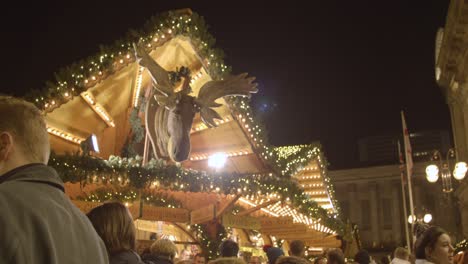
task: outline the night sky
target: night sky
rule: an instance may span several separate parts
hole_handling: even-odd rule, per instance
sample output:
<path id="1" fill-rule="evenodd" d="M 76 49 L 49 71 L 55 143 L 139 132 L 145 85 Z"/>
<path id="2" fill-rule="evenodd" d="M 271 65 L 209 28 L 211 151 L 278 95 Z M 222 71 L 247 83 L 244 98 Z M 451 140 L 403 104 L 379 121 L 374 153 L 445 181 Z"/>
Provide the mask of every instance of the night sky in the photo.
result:
<path id="1" fill-rule="evenodd" d="M 239 1 L 154 1 L 95 1 L 100 3 L 77 1 L 71 3 L 49 4 L 41 0 L 42 6 L 33 6 L 17 0 L 11 7 L 3 6 L 2 69 L 3 75 L 1 92 L 22 96 L 27 90 L 44 87 L 45 82 L 54 80 L 54 71 L 98 52 L 100 44 L 107 45 L 124 36 L 129 29 L 139 29 L 153 15 L 166 10 L 190 7 L 205 18 L 219 47 L 226 53 L 225 62 L 232 67 L 234 73 L 246 72 L 257 77 L 260 91 L 253 99 L 252 106 L 267 126 L 271 145 L 301 144 L 321 141 L 332 170 L 358 166 L 357 139 L 368 136 L 397 133 L 401 131 L 400 110 L 404 110 L 410 131 L 433 130 L 450 130 L 450 115 L 442 93 L 434 78 L 434 46 L 437 29 L 444 26 L 449 0 L 342 1 L 308 1 L 308 6 L 298 1 L 282 1 L 282 5 L 269 2 Z"/>

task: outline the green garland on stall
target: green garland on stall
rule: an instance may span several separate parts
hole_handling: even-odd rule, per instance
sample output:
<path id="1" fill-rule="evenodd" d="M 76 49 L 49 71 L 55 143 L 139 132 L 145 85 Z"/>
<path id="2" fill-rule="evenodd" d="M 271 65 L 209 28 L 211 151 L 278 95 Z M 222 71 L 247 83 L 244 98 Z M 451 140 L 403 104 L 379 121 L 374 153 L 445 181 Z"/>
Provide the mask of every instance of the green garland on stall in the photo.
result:
<path id="1" fill-rule="evenodd" d="M 146 166 L 141 167 L 141 157 L 127 159 L 111 156 L 108 161 L 89 156 L 75 155 L 59 155 L 52 154 L 49 165 L 55 168 L 65 182 L 79 182 L 83 184 L 94 182 L 104 183 L 126 183 L 130 186 L 138 189 L 142 189 L 156 183 L 161 188 L 165 188 L 177 191 L 202 192 L 215 192 L 227 194 L 258 195 L 278 195 L 283 201 L 291 203 L 299 212 L 315 219 L 319 219 L 323 225 L 340 234 L 344 232 L 344 226 L 340 219 L 328 215 L 326 210 L 310 199 L 296 183 L 288 179 L 256 174 L 240 174 L 232 173 L 214 174 L 182 168 L 176 165 L 167 165 L 161 160 L 152 159 Z"/>
<path id="2" fill-rule="evenodd" d="M 146 23 L 143 30 L 139 31 L 130 31 L 123 39 L 116 41 L 112 46 L 101 46 L 99 53 L 64 68 L 55 73 L 55 81 L 48 81 L 43 89 L 35 89 L 25 96 L 26 99 L 36 104 L 38 108 L 49 112 L 72 99 L 122 68 L 135 61 L 135 57 L 132 45 L 134 43 L 139 42 L 145 45 L 149 51 L 163 44 L 173 37 L 180 36 L 186 36 L 192 41 L 192 45 L 200 56 L 207 59 L 207 68 L 210 75 L 213 79 L 219 79 L 231 69 L 223 63 L 223 53 L 220 49 L 214 48 L 215 39 L 208 33 L 206 24 L 203 18 L 196 13 L 184 13 L 176 11 L 169 11 L 153 17 Z"/>
<path id="3" fill-rule="evenodd" d="M 108 47 L 101 47 L 101 52 L 95 55 L 60 70 L 55 75 L 55 81 L 47 82 L 45 88 L 41 90 L 34 90 L 25 97 L 47 113 L 102 81 L 123 67 L 135 61 L 133 52 L 132 43 L 140 42 L 146 46 L 148 50 L 154 49 L 173 37 L 181 35 L 190 38 L 196 51 L 205 61 L 209 75 L 215 80 L 230 72 L 230 68 L 223 63 L 223 54 L 221 50 L 213 48 L 215 40 L 208 32 L 204 19 L 196 13 L 187 14 L 174 11 L 170 11 L 151 18 L 142 31 L 132 31 L 123 39 Z M 324 221 L 324 225 L 338 232 L 342 229 L 342 224 L 338 221 L 328 217 L 325 210 L 321 208 L 315 203 L 307 200 L 298 187 L 278 180 L 266 179 L 258 180 L 258 176 L 248 176 L 244 180 L 238 175 L 232 176 L 232 183 L 223 180 L 206 180 L 205 173 L 181 169 L 175 166 L 162 167 L 158 164 L 150 164 L 147 168 L 142 168 L 137 164 L 125 167 L 118 164 L 87 158 L 77 158 L 77 156 L 65 156 L 57 159 L 61 160 L 55 164 L 64 172 L 63 176 L 65 181 L 72 181 L 84 183 L 95 180 L 87 175 L 94 174 L 103 182 L 114 182 L 123 173 L 131 185 L 139 188 L 143 187 L 151 180 L 161 181 L 166 187 L 191 191 L 210 191 L 217 188 L 226 193 L 235 192 L 237 188 L 240 192 L 257 193 L 277 192 L 284 198 L 291 198 L 292 204 L 300 206 L 302 213 Z M 280 159 L 272 147 L 266 145 L 266 138 L 265 129 L 261 129 L 254 121 L 246 98 L 233 98 L 229 100 L 235 111 L 247 118 L 255 134 L 255 138 L 263 157 L 276 167 L 279 175 L 291 175 L 307 162 L 303 157 L 294 160 Z M 318 149 L 312 148 L 303 152 L 318 154 Z M 236 187 L 226 188 L 226 186 L 233 183 Z M 203 183 L 196 183 L 201 178 L 205 179 Z M 295 190 L 294 194 L 288 194 L 291 189 Z M 254 180 L 254 188 L 249 187 Z M 175 179 L 175 184 L 169 181 Z"/>
<path id="4" fill-rule="evenodd" d="M 119 201 L 123 203 L 130 202 L 134 202 L 137 198 L 138 189 L 128 187 L 112 188 L 104 187 L 96 190 L 85 196 L 81 196 L 76 199 L 91 202 Z M 218 229 L 217 239 L 213 240 L 208 236 L 205 225 L 200 224 L 189 225 L 190 230 L 193 230 L 200 243 L 202 251 L 209 260 L 219 258 L 219 251 L 218 249 L 220 244 L 227 236 L 226 230 L 221 224 Z M 182 208 L 181 202 L 168 195 L 160 194 L 155 194 L 148 191 L 144 191 L 141 196 L 144 203 L 147 204 L 159 207 L 178 208 Z"/>
<path id="5" fill-rule="evenodd" d="M 203 18 L 196 13 L 192 12 L 169 11 L 150 18 L 141 31 L 131 31 L 122 39 L 109 46 L 102 46 L 99 53 L 85 59 L 60 70 L 55 74 L 55 80 L 46 83 L 46 87 L 41 90 L 35 89 L 26 95 L 26 99 L 36 104 L 39 108 L 49 112 L 72 99 L 105 79 L 123 67 L 135 61 L 132 43 L 139 42 L 145 45 L 148 50 L 154 49 L 176 36 L 185 36 L 190 39 L 196 51 L 206 62 L 206 67 L 210 76 L 214 79 L 220 79 L 225 74 L 231 71 L 230 67 L 226 66 L 223 61 L 223 53 L 220 49 L 214 48 L 215 40 L 208 31 L 208 27 Z M 281 159 L 279 154 L 271 147 L 266 144 L 266 130 L 255 123 L 247 99 L 233 97 L 228 100 L 233 108 L 234 112 L 242 115 L 241 120 L 246 118 L 262 156 L 266 160 L 273 166 L 279 175 L 292 175 L 302 166 L 308 162 L 305 157 L 319 155 L 319 149 L 314 146 L 305 146 L 298 155 L 296 159 Z M 136 130 L 139 139 L 140 127 L 132 125 Z M 127 154 L 131 156 L 131 147 L 127 146 Z M 177 77 L 172 73 L 171 78 L 177 81 Z M 333 188 L 328 184 L 329 194 Z M 336 209 L 337 204 L 332 199 Z"/>
<path id="6" fill-rule="evenodd" d="M 119 201 L 123 203 L 130 202 L 135 202 L 138 198 L 138 190 L 134 188 L 128 187 L 122 187 L 114 188 L 104 187 L 93 191 L 89 195 L 76 197 L 78 198 L 76 199 L 91 202 L 96 202 L 100 203 L 110 201 Z M 158 193 L 154 194 L 149 191 L 142 191 L 141 198 L 145 204 L 148 204 L 159 207 L 177 208 L 181 208 L 181 204 L 179 201 L 168 195 Z"/>
<path id="7" fill-rule="evenodd" d="M 328 176 L 327 169 L 328 163 L 321 149 L 321 145 L 318 143 L 307 145 L 302 145 L 279 147 L 273 147 L 266 144 L 267 140 L 266 130 L 255 118 L 249 104 L 248 99 L 239 97 L 230 97 L 227 101 L 232 106 L 233 114 L 237 120 L 247 128 L 248 135 L 253 139 L 254 144 L 261 156 L 272 168 L 279 175 L 288 177 L 297 173 L 302 168 L 307 166 L 311 159 L 318 159 L 322 176 L 332 203 L 336 211 L 335 217 L 339 217 L 340 209 L 339 204 L 335 197 L 335 189 Z"/>
<path id="8" fill-rule="evenodd" d="M 206 227 L 206 225 L 200 224 L 191 225 L 191 230 L 195 230 L 196 235 L 201 243 L 202 249 L 204 253 L 208 260 L 212 260 L 220 257 L 219 252 L 219 247 L 222 241 L 223 241 L 227 238 L 227 234 L 226 230 L 222 225 L 218 225 L 218 232 L 214 240 L 208 237 Z"/>

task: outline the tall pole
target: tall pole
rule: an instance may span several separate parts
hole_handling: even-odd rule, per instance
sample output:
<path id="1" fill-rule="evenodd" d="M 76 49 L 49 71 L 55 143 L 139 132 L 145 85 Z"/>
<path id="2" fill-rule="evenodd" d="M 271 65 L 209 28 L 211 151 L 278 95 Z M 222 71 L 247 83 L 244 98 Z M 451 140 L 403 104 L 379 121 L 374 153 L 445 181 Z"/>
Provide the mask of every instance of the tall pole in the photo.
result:
<path id="1" fill-rule="evenodd" d="M 405 182 L 404 180 L 405 174 L 403 170 L 403 163 L 404 163 L 402 154 L 401 149 L 400 143 L 398 140 L 398 150 L 400 162 L 401 182 L 401 186 L 403 202 L 404 219 L 403 224 L 404 222 L 405 229 L 406 241 L 409 252 L 411 255 L 412 250 L 409 233 L 407 221 L 408 218 L 407 213 L 406 195 L 405 192 Z"/>
<path id="2" fill-rule="evenodd" d="M 410 206 L 410 214 L 412 218 L 411 225 L 411 232 L 413 239 L 414 237 L 414 227 L 415 221 L 414 216 L 415 216 L 414 212 L 414 208 L 412 192 L 412 169 L 413 165 L 412 158 L 412 152 L 409 139 L 409 133 L 406 124 L 403 111 L 401 111 L 402 122 L 403 128 L 403 135 L 405 147 L 406 168 L 407 170 L 408 190 Z M 412 244 L 407 247 L 411 248 Z"/>

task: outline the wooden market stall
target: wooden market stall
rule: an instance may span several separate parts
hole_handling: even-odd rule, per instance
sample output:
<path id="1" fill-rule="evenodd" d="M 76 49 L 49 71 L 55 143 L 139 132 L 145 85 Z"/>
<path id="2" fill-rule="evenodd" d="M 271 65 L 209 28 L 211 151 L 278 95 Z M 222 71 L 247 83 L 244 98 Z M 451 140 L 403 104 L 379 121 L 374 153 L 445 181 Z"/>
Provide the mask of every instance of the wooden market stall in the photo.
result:
<path id="1" fill-rule="evenodd" d="M 191 71 L 190 95 L 196 97 L 206 82 L 223 78 L 231 70 L 223 63 L 221 52 L 212 47 L 213 39 L 206 30 L 203 19 L 188 9 L 169 12 L 151 19 L 140 33 L 105 49 L 100 53 L 60 71 L 53 85 L 42 92 L 31 94 L 29 98 L 45 112 L 52 148 L 56 153 L 49 164 L 57 169 L 66 183 L 66 192 L 82 210 L 86 211 L 103 202 L 115 199 L 125 202 L 134 216 L 139 238 L 148 241 L 154 232 L 159 237 L 167 237 L 179 244 L 181 249 L 188 245 L 193 250 L 201 250 L 211 257 L 216 255 L 217 244 L 227 236 L 239 241 L 242 249 L 256 255 L 264 244 L 282 244 L 287 248 L 287 242 L 294 239 L 304 240 L 308 246 L 316 248 L 340 247 L 344 229 L 334 195 L 333 187 L 327 175 L 327 163 L 319 144 L 277 147 L 269 146 L 262 126 L 255 120 L 247 98 L 225 97 L 216 101 L 222 105 L 215 110 L 222 118 L 216 121 L 217 127 L 209 129 L 197 113 L 190 131 L 191 152 L 188 159 L 179 163 L 153 156 L 146 132 L 145 106 L 153 100 L 149 95 L 153 88 L 150 73 L 136 61 L 132 43 L 139 42 L 156 62 L 168 71 L 175 71 L 181 67 L 187 67 Z M 223 153 L 228 158 L 223 168 L 215 169 L 208 166 L 208 158 L 216 153 Z M 93 134 L 100 149 L 90 155 L 82 150 Z"/>

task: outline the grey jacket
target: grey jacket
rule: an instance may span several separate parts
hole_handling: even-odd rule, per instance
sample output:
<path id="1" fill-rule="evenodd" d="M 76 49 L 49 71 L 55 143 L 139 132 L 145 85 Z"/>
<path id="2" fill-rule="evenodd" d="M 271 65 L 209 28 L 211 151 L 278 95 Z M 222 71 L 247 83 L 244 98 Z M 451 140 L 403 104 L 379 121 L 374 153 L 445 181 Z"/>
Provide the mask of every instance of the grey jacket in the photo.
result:
<path id="1" fill-rule="evenodd" d="M 64 192 L 63 183 L 54 169 L 42 164 L 30 164 L 15 169 L 1 176 L 0 181 L 0 263 L 51 264 L 65 263 L 69 264 L 82 263 L 93 264 L 108 263 L 108 258 L 105 246 L 88 219 L 78 208 L 74 206 Z"/>

